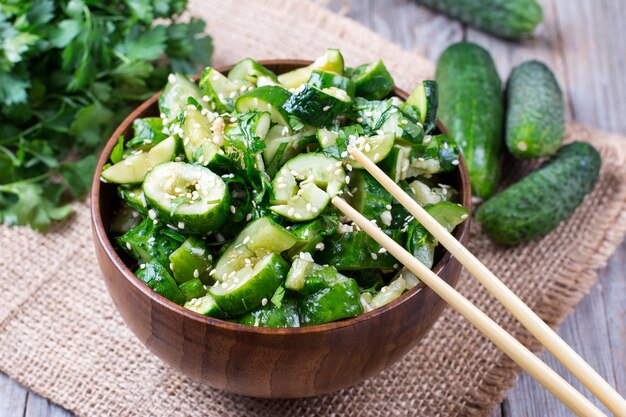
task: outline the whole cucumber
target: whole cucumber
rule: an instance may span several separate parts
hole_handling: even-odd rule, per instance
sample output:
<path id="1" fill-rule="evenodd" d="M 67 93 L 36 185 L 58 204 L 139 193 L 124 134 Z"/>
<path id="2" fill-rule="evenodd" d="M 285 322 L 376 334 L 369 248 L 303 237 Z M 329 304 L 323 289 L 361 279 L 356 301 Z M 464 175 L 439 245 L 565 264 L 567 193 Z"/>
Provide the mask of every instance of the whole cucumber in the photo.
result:
<path id="1" fill-rule="evenodd" d="M 500 37 L 512 39 L 519 39 L 530 36 L 543 19 L 541 6 L 534 0 L 418 0 L 418 2 L 476 28 Z"/>
<path id="2" fill-rule="evenodd" d="M 513 245 L 546 235 L 572 214 L 581 203 L 586 195 L 591 192 L 597 180 L 601 164 L 601 157 L 593 146 L 584 142 L 575 142 L 561 148 L 554 158 L 542 167 L 487 201 L 477 210 L 475 218 L 482 226 L 483 231 L 498 244 Z"/>
<path id="3" fill-rule="evenodd" d="M 510 152 L 518 158 L 534 158 L 554 154 L 560 147 L 564 134 L 564 104 L 561 90 L 553 74 L 547 66 L 537 61 L 528 61 L 514 68 L 508 80 L 506 97 L 507 105 L 505 128 L 505 141 Z"/>
<path id="4" fill-rule="evenodd" d="M 484 199 L 488 198 L 494 192 L 500 177 L 501 168 L 500 164 L 502 145 L 504 102 L 501 82 L 490 54 L 480 46 L 467 42 L 461 42 L 452 45 L 445 50 L 438 60 L 436 72 L 436 77 L 439 87 L 439 117 L 449 130 L 462 152 L 468 167 L 473 194 Z"/>

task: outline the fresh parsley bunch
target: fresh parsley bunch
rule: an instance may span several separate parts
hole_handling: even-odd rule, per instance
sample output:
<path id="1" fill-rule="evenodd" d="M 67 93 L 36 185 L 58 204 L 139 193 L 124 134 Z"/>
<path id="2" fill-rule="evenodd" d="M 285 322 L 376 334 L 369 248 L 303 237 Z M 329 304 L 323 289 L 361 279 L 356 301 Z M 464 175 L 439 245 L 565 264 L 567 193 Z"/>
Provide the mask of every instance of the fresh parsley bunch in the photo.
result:
<path id="1" fill-rule="evenodd" d="M 170 72 L 195 73 L 199 66 L 209 66 L 212 49 L 211 37 L 203 35 L 205 23 L 195 17 L 187 22 L 179 22 L 177 18 L 186 8 L 187 0 L 78 0 L 64 1 L 42 0 L 3 0 L 0 4 L 0 221 L 13 225 L 27 225 L 45 231 L 52 221 L 66 217 L 71 210 L 64 196 L 81 197 L 89 188 L 98 149 L 118 124 L 140 100 L 144 100 L 164 85 Z"/>

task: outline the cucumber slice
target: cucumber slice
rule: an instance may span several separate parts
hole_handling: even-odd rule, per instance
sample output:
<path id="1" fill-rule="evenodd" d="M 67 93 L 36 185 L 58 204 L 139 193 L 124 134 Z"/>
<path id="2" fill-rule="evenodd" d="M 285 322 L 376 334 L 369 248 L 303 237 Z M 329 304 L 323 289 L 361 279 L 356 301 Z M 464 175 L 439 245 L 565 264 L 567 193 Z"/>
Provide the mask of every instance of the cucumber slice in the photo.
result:
<path id="1" fill-rule="evenodd" d="M 169 256 L 170 266 L 174 278 L 179 285 L 193 279 L 200 279 L 204 284 L 208 284 L 212 282 L 209 273 L 213 262 L 213 257 L 206 244 L 202 239 L 190 235 L 180 247 Z"/>
<path id="2" fill-rule="evenodd" d="M 256 326 L 272 328 L 279 328 L 300 327 L 297 301 L 293 299 L 284 299 L 279 307 L 270 302 L 253 310 L 239 318 L 239 323 L 251 326 Z"/>
<path id="3" fill-rule="evenodd" d="M 277 86 L 263 86 L 254 89 L 244 94 L 238 98 L 235 107 L 238 113 L 243 113 L 253 110 L 270 113 L 271 122 L 277 123 L 283 126 L 289 126 L 289 113 L 283 109 L 284 103 L 287 102 L 292 95 L 288 91 L 281 87 Z"/>
<path id="4" fill-rule="evenodd" d="M 400 143 L 405 145 L 422 144 L 425 134 L 424 129 L 419 125 L 415 123 L 398 110 L 394 105 L 391 109 L 380 129 L 383 132 L 393 134 L 397 143 Z"/>
<path id="5" fill-rule="evenodd" d="M 207 292 L 204 287 L 204 284 L 198 279 L 194 278 L 179 285 L 180 290 L 184 296 L 187 302 L 193 299 L 197 299 L 203 297 Z"/>
<path id="6" fill-rule="evenodd" d="M 397 144 L 394 144 L 389 154 L 378 166 L 391 178 L 397 183 L 406 178 L 409 167 L 409 160 L 411 152 L 411 147 Z"/>
<path id="7" fill-rule="evenodd" d="M 385 159 L 390 153 L 394 145 L 394 134 L 390 133 L 385 133 L 372 136 L 362 136 L 357 138 L 354 145 L 373 162 L 377 163 Z M 363 167 L 355 160 L 351 160 L 351 164 L 353 168 L 362 169 Z"/>
<path id="8" fill-rule="evenodd" d="M 320 89 L 323 89 L 331 87 L 335 87 L 345 91 L 350 97 L 354 97 L 355 93 L 355 84 L 348 78 L 335 73 L 317 70 L 313 70 L 307 82 L 307 84 L 311 85 Z"/>
<path id="9" fill-rule="evenodd" d="M 423 175 L 430 175 L 442 172 L 447 172 L 455 170 L 458 166 L 459 162 L 459 149 L 453 139 L 446 135 L 427 136 L 425 137 L 423 143 L 412 146 L 406 178 Z"/>
<path id="10" fill-rule="evenodd" d="M 338 49 L 327 49 L 324 55 L 316 59 L 314 63 L 308 66 L 304 67 L 279 75 L 278 78 L 279 82 L 287 89 L 296 88 L 308 80 L 313 70 L 317 69 L 322 71 L 331 72 L 342 75 L 344 71 L 344 61 L 343 57 Z"/>
<path id="11" fill-rule="evenodd" d="M 288 161 L 281 169 L 272 182 L 273 196 L 270 209 L 275 213 L 294 221 L 301 221 L 310 220 L 320 215 L 332 197 L 338 194 L 345 184 L 345 172 L 340 161 L 320 154 L 308 153 L 296 157 Z"/>
<path id="12" fill-rule="evenodd" d="M 262 304 L 263 299 L 269 300 L 283 281 L 287 273 L 289 266 L 279 253 L 272 252 L 266 255 L 253 265 L 246 265 L 225 281 L 219 282 L 209 288 L 209 292 L 214 298 L 220 308 L 229 315 L 235 315 L 242 314 L 253 309 Z"/>
<path id="13" fill-rule="evenodd" d="M 382 287 L 380 291 L 374 296 L 369 304 L 371 310 L 381 307 L 400 297 L 404 292 L 407 288 L 406 282 L 403 278 L 399 277 L 389 283 L 389 285 Z"/>
<path id="14" fill-rule="evenodd" d="M 280 167 L 288 160 L 295 156 L 308 144 L 312 143 L 316 132 L 315 128 L 307 126 L 296 132 L 294 132 L 286 126 L 276 125 L 270 128 L 264 139 L 266 146 L 263 152 L 263 156 L 266 166 L 270 164 L 283 144 L 285 144 L 279 159 L 275 163 Z"/>
<path id="15" fill-rule="evenodd" d="M 360 65 L 352 71 L 351 78 L 356 87 L 356 95 L 363 97 L 369 100 L 379 100 L 387 96 L 392 91 L 394 84 L 393 78 L 386 68 L 381 59 L 377 61 L 369 64 Z"/>
<path id="16" fill-rule="evenodd" d="M 136 277 L 158 294 L 177 304 L 182 305 L 185 303 L 185 298 L 173 279 L 162 265 L 155 261 L 149 261 L 141 266 L 135 273 Z"/>
<path id="17" fill-rule="evenodd" d="M 298 299 L 301 323 L 302 326 L 308 326 L 327 323 L 350 317 L 354 317 L 363 313 L 363 307 L 360 301 L 360 294 L 358 285 L 354 279 L 348 278 L 335 272 L 336 274 L 333 280 L 326 280 L 326 286 L 315 292 L 305 295 Z"/>
<path id="18" fill-rule="evenodd" d="M 312 253 L 324 249 L 322 242 L 324 237 L 334 233 L 336 229 L 338 221 L 336 217 L 323 216 L 309 222 L 293 225 L 290 230 L 297 240 L 293 247 L 287 251 L 287 255 L 291 258 L 298 255 L 303 252 Z"/>
<path id="19" fill-rule="evenodd" d="M 221 113 L 229 112 L 234 109 L 235 99 L 243 92 L 247 91 L 248 85 L 240 81 L 234 81 L 230 80 L 218 71 L 208 66 L 203 72 L 200 79 L 199 87 L 203 95 L 204 100 L 208 100 L 211 110 Z"/>
<path id="20" fill-rule="evenodd" d="M 470 212 L 464 207 L 458 204 L 447 201 L 443 201 L 426 207 L 426 211 L 451 233 L 455 227 L 469 217 Z"/>
<path id="21" fill-rule="evenodd" d="M 292 247 L 296 242 L 295 236 L 286 229 L 275 222 L 268 217 L 262 217 L 248 224 L 239 234 L 222 255 L 215 266 L 214 278 L 219 281 L 225 281 L 230 275 L 234 275 L 237 271 L 248 265 L 252 265 L 256 258 L 260 258 L 269 252 L 282 252 Z"/>
<path id="22" fill-rule="evenodd" d="M 439 203 L 442 199 L 441 195 L 436 193 L 426 184 L 418 180 L 415 180 L 409 184 L 409 185 L 415 195 L 415 199 L 418 204 L 423 207 L 430 204 L 434 204 Z"/>
<path id="23" fill-rule="evenodd" d="M 341 271 L 352 271 L 366 269 L 391 269 L 397 262 L 393 256 L 387 251 L 381 251 L 381 246 L 363 231 L 351 231 L 353 232 L 341 233 L 329 236 L 324 239 L 324 249 L 315 258 L 317 262 L 334 266 Z M 400 244 L 404 246 L 405 234 L 398 230 L 385 230 L 384 232 Z"/>
<path id="24" fill-rule="evenodd" d="M 186 112 L 186 114 L 182 129 L 183 144 L 185 155 L 189 162 L 211 167 L 222 165 L 225 157 L 219 145 L 221 138 L 213 135 L 211 123 L 202 113 L 193 106 L 188 106 L 190 107 Z"/>
<path id="25" fill-rule="evenodd" d="M 168 82 L 159 98 L 158 103 L 160 111 L 164 117 L 162 117 L 164 125 L 167 125 L 181 114 L 187 105 L 190 97 L 194 99 L 197 103 L 206 108 L 207 104 L 202 99 L 202 94 L 199 87 L 192 81 L 182 74 L 176 73 L 168 75 Z"/>
<path id="26" fill-rule="evenodd" d="M 230 194 L 221 177 L 215 174 L 207 168 L 182 162 L 169 162 L 158 165 L 147 175 L 143 185 L 143 190 L 149 205 L 156 210 L 159 218 L 176 228 L 192 234 L 207 234 L 219 228 L 224 222 L 228 216 L 230 203 Z"/>
<path id="27" fill-rule="evenodd" d="M 142 220 L 141 214 L 137 211 L 129 206 L 129 205 L 122 202 L 119 208 L 115 212 L 111 224 L 110 229 L 115 233 L 123 234 L 129 231 L 140 224 Z"/>
<path id="28" fill-rule="evenodd" d="M 318 142 L 322 149 L 325 149 L 335 144 L 339 135 L 339 132 L 323 128 L 319 128 L 316 135 Z"/>
<path id="29" fill-rule="evenodd" d="M 407 100 L 405 106 L 413 106 L 419 122 L 423 125 L 426 132 L 432 131 L 436 126 L 436 118 L 438 103 L 438 89 L 437 82 L 433 80 L 425 80 L 416 87 Z"/>
<path id="30" fill-rule="evenodd" d="M 368 219 L 375 219 L 378 223 L 389 227 L 391 223 L 392 218 L 390 210 L 393 198 L 385 188 L 366 171 L 362 170 L 356 170 L 351 173 L 350 186 L 354 188 L 353 196 L 350 200 L 351 205 Z"/>
<path id="31" fill-rule="evenodd" d="M 116 239 L 119 245 L 128 253 L 135 258 L 141 261 L 158 261 L 163 267 L 168 268 L 170 263 L 169 258 L 170 254 L 176 250 L 182 243 L 171 236 L 168 229 L 148 218 L 135 227 Z"/>
<path id="32" fill-rule="evenodd" d="M 148 214 L 148 210 L 149 208 L 141 187 L 132 187 L 118 186 L 118 189 L 117 189 L 119 197 L 123 199 L 130 207 L 134 209 L 138 212 L 145 216 Z"/>
<path id="33" fill-rule="evenodd" d="M 147 152 L 142 152 L 131 156 L 105 169 L 101 174 L 101 180 L 112 183 L 123 184 L 139 184 L 143 182 L 146 175 L 154 166 L 169 161 L 173 160 L 176 154 L 177 142 L 174 137 L 169 137 L 155 146 Z"/>
<path id="34" fill-rule="evenodd" d="M 313 267 L 314 263 L 312 258 L 307 259 L 306 257 L 296 257 L 293 261 L 287 275 L 285 284 L 285 288 L 295 291 L 299 291 L 303 289 L 305 284 L 305 278 L 313 272 Z"/>
<path id="35" fill-rule="evenodd" d="M 184 306 L 186 308 L 202 315 L 217 318 L 223 318 L 226 316 L 224 314 L 217 304 L 214 298 L 209 294 L 202 296 L 202 297 L 190 300 L 185 303 Z"/>
<path id="36" fill-rule="evenodd" d="M 304 87 L 300 87 L 281 107 L 288 113 L 314 126 L 319 127 L 330 124 L 338 115 L 349 107 L 351 103 L 351 98 L 345 91 L 336 87 L 332 87 L 321 89 L 305 83 Z"/>
<path id="37" fill-rule="evenodd" d="M 236 64 L 228 73 L 228 79 L 232 81 L 237 81 L 257 85 L 277 85 L 279 84 L 277 76 L 271 71 L 260 64 L 256 61 L 250 58 L 245 58 L 245 59 Z"/>

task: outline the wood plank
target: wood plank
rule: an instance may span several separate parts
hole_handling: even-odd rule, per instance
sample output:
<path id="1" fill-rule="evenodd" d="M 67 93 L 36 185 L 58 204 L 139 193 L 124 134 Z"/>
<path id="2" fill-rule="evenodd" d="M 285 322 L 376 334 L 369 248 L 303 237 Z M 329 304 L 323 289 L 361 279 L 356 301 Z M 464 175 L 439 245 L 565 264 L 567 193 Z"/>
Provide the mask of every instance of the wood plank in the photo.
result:
<path id="1" fill-rule="evenodd" d="M 605 273 L 600 282 L 591 289 L 590 293 L 586 296 L 562 325 L 559 333 L 588 363 L 613 385 L 615 385 L 614 363 L 609 338 L 609 331 L 606 316 L 606 310 L 603 295 L 603 287 L 606 281 L 612 278 Z M 523 373 L 519 381 L 508 394 L 506 406 L 507 417 L 542 415 L 549 415 L 553 417 L 568 416 L 572 415 L 568 409 L 527 374 Z M 551 355 L 543 352 L 540 357 L 576 388 L 582 392 L 604 411 L 609 415 L 608 410 L 585 389 L 580 382 L 570 375 L 560 363 Z"/>
<path id="2" fill-rule="evenodd" d="M 34 393 L 29 392 L 25 410 L 24 417 L 72 417 L 71 413 L 54 404 L 51 403 L 46 399 Z"/>
<path id="3" fill-rule="evenodd" d="M 554 0 L 556 20 L 562 39 L 562 50 L 567 71 L 568 90 L 574 107 L 574 117 L 579 121 L 601 128 L 626 134 L 626 120 L 623 116 L 626 106 L 626 78 L 623 73 L 626 63 L 626 32 L 623 23 L 626 18 L 626 9 L 622 0 L 605 0 L 590 2 L 586 0 Z"/>
<path id="4" fill-rule="evenodd" d="M 0 416 L 7 417 L 22 417 L 24 414 L 27 395 L 27 390 L 10 379 L 4 374 L 0 372 Z"/>
<path id="5" fill-rule="evenodd" d="M 330 9 L 334 11 L 345 10 L 347 16 L 375 31 L 390 40 L 435 61 L 443 50 L 451 43 L 461 40 L 463 36 L 463 26 L 459 23 L 419 5 L 414 0 L 390 0 L 383 2 L 371 0 L 353 0 L 349 1 L 339 0 L 324 1 Z"/>

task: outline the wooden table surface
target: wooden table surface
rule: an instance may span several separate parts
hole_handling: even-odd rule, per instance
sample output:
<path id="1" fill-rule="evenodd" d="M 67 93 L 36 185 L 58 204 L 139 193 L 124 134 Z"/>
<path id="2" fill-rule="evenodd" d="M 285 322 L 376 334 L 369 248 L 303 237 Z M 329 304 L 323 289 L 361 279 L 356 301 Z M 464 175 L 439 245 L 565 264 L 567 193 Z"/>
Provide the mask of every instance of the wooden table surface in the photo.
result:
<path id="1" fill-rule="evenodd" d="M 408 49 L 416 51 L 434 61 L 449 43 L 464 39 L 476 42 L 487 48 L 494 57 L 501 76 L 504 80 L 513 66 L 530 59 L 540 59 L 553 69 L 565 93 L 567 116 L 597 128 L 626 134 L 626 28 L 623 24 L 626 19 L 624 0 L 539 0 L 543 7 L 544 22 L 534 39 L 516 43 L 499 40 L 424 9 L 411 0 L 319 0 L 330 8 L 348 16 Z M 626 394 L 626 271 L 626 244 L 623 244 L 600 273 L 599 281 L 561 326 L 560 333 L 583 357 L 622 393 Z M 523 374 L 493 416 L 520 417 L 531 416 L 568 416 L 572 414 L 553 397 L 527 375 Z M 17 384 L 0 373 L 0 417 L 69 417 L 71 414 Z M 578 388 L 583 387 L 565 372 L 549 354 L 541 354 L 544 359 Z"/>

